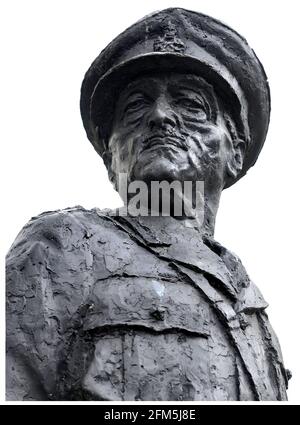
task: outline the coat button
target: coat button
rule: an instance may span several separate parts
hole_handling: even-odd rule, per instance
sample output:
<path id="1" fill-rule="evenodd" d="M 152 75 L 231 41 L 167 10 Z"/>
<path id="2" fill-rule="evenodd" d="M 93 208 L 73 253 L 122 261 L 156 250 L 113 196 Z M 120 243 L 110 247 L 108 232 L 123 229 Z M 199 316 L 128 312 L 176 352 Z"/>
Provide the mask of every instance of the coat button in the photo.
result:
<path id="1" fill-rule="evenodd" d="M 165 311 L 157 309 L 153 311 L 150 314 L 153 318 L 157 320 L 162 321 L 164 320 L 165 312 Z"/>

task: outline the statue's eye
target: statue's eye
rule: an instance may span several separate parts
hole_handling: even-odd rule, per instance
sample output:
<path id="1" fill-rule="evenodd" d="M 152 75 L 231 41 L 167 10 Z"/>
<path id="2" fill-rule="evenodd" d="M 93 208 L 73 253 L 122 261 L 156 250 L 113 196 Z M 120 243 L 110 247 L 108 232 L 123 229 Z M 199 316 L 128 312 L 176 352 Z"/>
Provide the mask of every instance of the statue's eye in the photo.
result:
<path id="1" fill-rule="evenodd" d="M 133 100 L 129 101 L 125 107 L 124 110 L 125 113 L 138 110 L 139 108 L 143 107 L 146 103 L 146 99 L 143 97 L 138 97 Z"/>
<path id="2" fill-rule="evenodd" d="M 203 105 L 200 101 L 193 99 L 183 97 L 178 99 L 177 98 L 176 104 L 180 106 L 188 109 L 199 110 L 204 110 L 204 106 Z"/>

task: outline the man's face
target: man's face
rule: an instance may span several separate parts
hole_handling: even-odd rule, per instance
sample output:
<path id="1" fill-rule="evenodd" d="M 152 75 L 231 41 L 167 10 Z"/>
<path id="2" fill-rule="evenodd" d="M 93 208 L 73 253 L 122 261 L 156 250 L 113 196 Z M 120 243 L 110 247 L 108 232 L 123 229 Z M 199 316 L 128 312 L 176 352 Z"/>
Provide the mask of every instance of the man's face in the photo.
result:
<path id="1" fill-rule="evenodd" d="M 115 174 L 127 172 L 129 181 L 140 180 L 147 182 L 164 180 L 171 181 L 201 180 L 211 189 L 223 187 L 226 171 L 226 165 L 233 152 L 232 141 L 225 124 L 212 88 L 197 76 L 174 73 L 146 76 L 137 79 L 131 83 L 122 91 L 116 104 L 114 122 L 109 143 L 109 149 L 112 155 L 112 169 Z"/>

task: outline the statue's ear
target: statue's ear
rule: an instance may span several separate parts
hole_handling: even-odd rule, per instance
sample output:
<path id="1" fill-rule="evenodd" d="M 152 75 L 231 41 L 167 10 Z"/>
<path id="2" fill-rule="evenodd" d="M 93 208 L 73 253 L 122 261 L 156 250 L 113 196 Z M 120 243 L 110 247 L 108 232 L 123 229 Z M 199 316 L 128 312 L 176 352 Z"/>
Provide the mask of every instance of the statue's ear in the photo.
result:
<path id="1" fill-rule="evenodd" d="M 117 190 L 116 185 L 116 178 L 115 174 L 112 169 L 112 153 L 107 150 L 103 152 L 102 157 L 104 163 L 107 170 L 109 179 L 112 184 L 113 184 L 115 189 Z"/>
<path id="2" fill-rule="evenodd" d="M 114 184 L 115 182 L 115 176 L 111 169 L 112 157 L 111 152 L 110 152 L 104 139 L 100 137 L 100 131 L 98 126 L 96 126 L 96 127 L 92 129 L 93 133 L 93 139 L 92 144 L 93 142 L 94 147 L 100 156 L 101 156 L 105 166 L 107 168 L 109 180 Z M 99 153 L 102 152 L 101 154 Z"/>
<path id="3" fill-rule="evenodd" d="M 243 165 L 244 158 L 246 145 L 245 140 L 239 136 L 235 123 L 231 116 L 225 112 L 223 115 L 226 125 L 228 132 L 228 139 L 231 147 L 228 159 L 226 168 L 227 176 L 231 179 L 235 179 L 238 175 L 242 169 Z"/>
<path id="4" fill-rule="evenodd" d="M 102 154 L 102 158 L 105 165 L 108 170 L 108 172 L 110 171 L 112 158 L 111 152 L 110 152 L 107 150 L 105 150 Z"/>
<path id="5" fill-rule="evenodd" d="M 244 140 L 240 139 L 234 141 L 234 143 L 232 147 L 232 154 L 229 159 L 227 163 L 227 172 L 231 179 L 232 178 L 236 178 L 242 169 L 243 165 L 245 151 L 245 147 L 246 145 Z"/>

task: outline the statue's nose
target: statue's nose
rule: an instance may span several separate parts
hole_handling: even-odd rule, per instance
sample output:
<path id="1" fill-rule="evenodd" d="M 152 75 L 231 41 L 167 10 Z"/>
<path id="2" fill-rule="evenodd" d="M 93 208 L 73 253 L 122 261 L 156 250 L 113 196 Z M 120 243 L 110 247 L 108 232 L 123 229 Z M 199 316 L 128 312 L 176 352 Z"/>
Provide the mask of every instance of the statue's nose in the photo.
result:
<path id="1" fill-rule="evenodd" d="M 154 104 L 149 113 L 148 120 L 148 124 L 151 130 L 158 128 L 162 128 L 168 126 L 175 127 L 176 123 L 176 118 L 175 120 L 174 112 L 169 104 L 166 100 L 162 99 L 158 99 Z"/>

